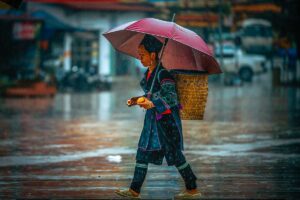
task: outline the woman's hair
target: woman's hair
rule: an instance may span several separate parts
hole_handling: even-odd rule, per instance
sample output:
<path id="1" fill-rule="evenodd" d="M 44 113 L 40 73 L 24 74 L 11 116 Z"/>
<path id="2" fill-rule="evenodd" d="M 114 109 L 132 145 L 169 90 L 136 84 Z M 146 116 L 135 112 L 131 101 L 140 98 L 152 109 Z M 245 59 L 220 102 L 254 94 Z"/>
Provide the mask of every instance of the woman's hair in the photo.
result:
<path id="1" fill-rule="evenodd" d="M 145 35 L 143 39 L 140 44 L 141 45 L 143 45 L 147 51 L 151 53 L 151 52 L 155 52 L 157 56 L 160 51 L 163 45 L 158 39 L 153 36 L 146 34 Z"/>

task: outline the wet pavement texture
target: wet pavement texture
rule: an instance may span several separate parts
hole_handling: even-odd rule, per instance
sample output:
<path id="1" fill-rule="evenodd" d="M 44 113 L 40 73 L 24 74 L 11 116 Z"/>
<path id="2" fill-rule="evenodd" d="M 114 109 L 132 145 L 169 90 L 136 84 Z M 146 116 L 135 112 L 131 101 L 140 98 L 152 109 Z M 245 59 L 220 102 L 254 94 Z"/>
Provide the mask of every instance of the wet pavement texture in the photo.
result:
<path id="1" fill-rule="evenodd" d="M 125 104 L 127 98 L 142 94 L 137 80 L 125 78 L 118 81 L 113 90 L 97 93 L 59 94 L 54 98 L 0 99 L 0 199 L 30 198 L 91 199 L 121 199 L 112 192 L 118 188 L 127 188 L 131 180 L 135 164 L 135 154 L 140 133 L 142 128 L 145 112 L 137 107 L 128 108 Z M 298 199 L 300 192 L 299 168 L 300 162 L 300 88 L 272 88 L 269 73 L 255 78 L 253 83 L 240 86 L 227 87 L 210 83 L 208 100 L 204 120 L 198 121 L 183 121 L 184 139 L 185 149 L 184 154 L 198 178 L 198 185 L 203 194 L 203 199 Z M 162 166 L 150 165 L 146 179 L 142 189 L 141 197 L 147 199 L 172 199 L 173 195 L 184 189 L 184 183 L 175 167 L 167 167 L 165 160 Z"/>

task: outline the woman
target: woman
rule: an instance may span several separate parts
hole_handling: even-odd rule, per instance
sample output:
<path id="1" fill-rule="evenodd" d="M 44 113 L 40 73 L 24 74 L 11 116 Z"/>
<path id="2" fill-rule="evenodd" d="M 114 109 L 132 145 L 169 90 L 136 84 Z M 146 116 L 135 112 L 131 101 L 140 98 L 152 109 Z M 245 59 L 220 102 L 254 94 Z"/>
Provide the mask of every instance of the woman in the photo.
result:
<path id="1" fill-rule="evenodd" d="M 181 120 L 179 114 L 179 104 L 174 80 L 170 73 L 161 65 L 157 67 L 158 61 L 158 54 L 163 46 L 161 42 L 153 36 L 145 35 L 138 48 L 138 52 L 140 57 L 141 63 L 148 68 L 140 84 L 145 93 L 143 101 L 137 101 L 136 104 L 147 110 L 145 115 L 144 126 L 139 140 L 137 153 L 136 156 L 136 164 L 133 178 L 129 189 L 116 191 L 117 195 L 134 198 L 139 198 L 141 188 L 146 176 L 149 162 L 161 166 L 164 156 L 169 166 L 175 165 L 185 182 L 186 190 L 175 196 L 177 197 L 186 198 L 197 198 L 202 194 L 197 190 L 196 179 L 197 179 L 190 166 L 186 161 L 185 157 L 182 152 L 183 148 L 183 142 Z M 154 82 L 154 84 L 151 96 L 148 95 L 153 80 Z M 132 104 L 133 99 L 129 99 L 127 104 Z M 154 80 L 155 71 L 157 71 L 156 79 Z"/>

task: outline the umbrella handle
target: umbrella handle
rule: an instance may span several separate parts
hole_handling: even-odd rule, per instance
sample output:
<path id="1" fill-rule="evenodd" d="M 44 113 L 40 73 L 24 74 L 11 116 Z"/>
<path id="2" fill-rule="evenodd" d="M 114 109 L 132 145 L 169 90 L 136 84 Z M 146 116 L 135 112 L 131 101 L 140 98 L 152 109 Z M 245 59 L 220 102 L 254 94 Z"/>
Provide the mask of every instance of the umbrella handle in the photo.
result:
<path id="1" fill-rule="evenodd" d="M 152 82 L 150 90 L 147 95 L 148 98 L 150 98 L 152 94 L 153 86 L 154 88 L 154 83 L 156 79 L 158 69 L 161 63 L 162 58 L 165 47 L 167 44 L 169 40 L 169 38 L 166 38 L 163 45 L 162 49 L 159 56 L 159 61 L 157 65 L 155 70 L 155 74 Z M 175 20 L 176 13 L 174 13 L 172 18 L 172 22 L 176 21 Z"/>

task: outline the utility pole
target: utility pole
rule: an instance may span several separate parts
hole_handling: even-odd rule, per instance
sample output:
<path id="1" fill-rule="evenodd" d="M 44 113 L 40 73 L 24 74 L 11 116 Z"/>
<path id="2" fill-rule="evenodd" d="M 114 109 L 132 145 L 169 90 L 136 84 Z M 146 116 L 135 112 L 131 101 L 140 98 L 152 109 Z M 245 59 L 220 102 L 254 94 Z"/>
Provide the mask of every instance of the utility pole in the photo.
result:
<path id="1" fill-rule="evenodd" d="M 222 0 L 218 0 L 219 5 L 218 9 L 219 15 L 219 36 L 220 58 L 220 66 L 222 70 L 223 64 L 223 47 L 222 30 L 223 20 L 222 5 L 223 1 Z M 224 73 L 220 74 L 220 82 L 223 83 L 224 83 Z"/>

